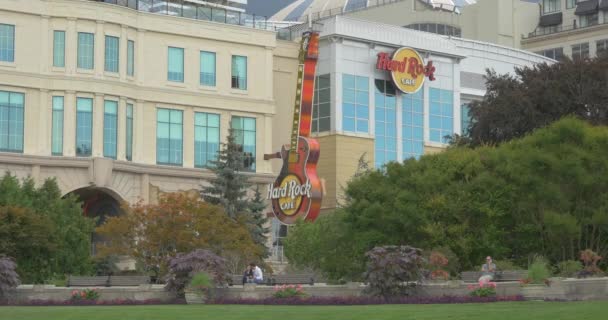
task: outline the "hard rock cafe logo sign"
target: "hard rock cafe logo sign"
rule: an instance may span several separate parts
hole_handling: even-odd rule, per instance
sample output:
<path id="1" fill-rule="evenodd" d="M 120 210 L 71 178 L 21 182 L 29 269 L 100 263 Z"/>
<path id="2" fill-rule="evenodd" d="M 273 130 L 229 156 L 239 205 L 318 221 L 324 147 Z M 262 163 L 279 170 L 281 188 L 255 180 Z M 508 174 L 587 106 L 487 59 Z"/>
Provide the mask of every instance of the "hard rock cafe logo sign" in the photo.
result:
<path id="1" fill-rule="evenodd" d="M 269 185 L 267 198 L 273 200 L 278 200 L 280 209 L 285 216 L 293 216 L 302 203 L 302 197 L 311 198 L 311 191 L 312 185 L 308 179 L 304 184 L 300 184 L 298 177 L 294 175 L 288 175 L 283 179 L 281 185 L 277 188 L 273 184 Z"/>
<path id="2" fill-rule="evenodd" d="M 427 76 L 431 82 L 435 80 L 434 74 L 436 69 L 433 65 L 433 61 L 429 61 L 425 66 L 422 58 L 418 52 L 410 48 L 400 48 L 395 52 L 391 58 L 388 53 L 378 53 L 376 69 L 390 71 L 395 85 L 399 90 L 407 94 L 411 94 L 416 93 L 422 87 Z"/>

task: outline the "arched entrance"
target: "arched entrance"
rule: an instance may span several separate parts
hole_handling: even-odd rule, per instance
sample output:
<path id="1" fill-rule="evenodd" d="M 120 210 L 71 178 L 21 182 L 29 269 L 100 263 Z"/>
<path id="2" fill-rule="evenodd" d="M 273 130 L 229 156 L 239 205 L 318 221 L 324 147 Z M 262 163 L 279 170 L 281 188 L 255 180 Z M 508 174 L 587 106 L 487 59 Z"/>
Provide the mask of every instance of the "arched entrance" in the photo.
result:
<path id="1" fill-rule="evenodd" d="M 94 187 L 85 187 L 73 191 L 67 194 L 75 195 L 81 203 L 83 214 L 84 215 L 91 218 L 96 218 L 96 226 L 102 225 L 110 217 L 114 217 L 123 214 L 120 203 L 122 200 L 119 195 L 112 191 L 107 189 Z M 95 256 L 96 250 L 96 245 L 104 240 L 94 233 L 91 236 L 91 254 Z"/>

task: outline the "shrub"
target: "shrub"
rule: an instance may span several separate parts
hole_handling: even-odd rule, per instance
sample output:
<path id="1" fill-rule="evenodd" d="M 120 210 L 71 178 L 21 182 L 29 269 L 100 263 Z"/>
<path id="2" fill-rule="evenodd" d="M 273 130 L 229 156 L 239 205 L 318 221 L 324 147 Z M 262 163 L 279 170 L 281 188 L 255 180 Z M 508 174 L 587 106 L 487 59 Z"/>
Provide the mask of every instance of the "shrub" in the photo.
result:
<path id="1" fill-rule="evenodd" d="M 167 277 L 167 289 L 182 295 L 185 287 L 191 280 L 195 273 L 206 272 L 213 277 L 214 285 L 223 285 L 227 283 L 227 272 L 225 264 L 225 259 L 208 250 L 199 249 L 186 254 L 181 253 L 169 261 L 169 273 Z"/>
<path id="2" fill-rule="evenodd" d="M 583 276 L 591 276 L 604 274 L 601 270 L 596 264 L 603 258 L 593 251 L 589 249 L 580 252 L 580 260 L 582 260 L 584 264 Z"/>
<path id="3" fill-rule="evenodd" d="M 548 263 L 544 257 L 540 256 L 535 256 L 533 261 L 530 265 L 528 269 L 528 275 L 529 283 L 538 284 L 547 283 L 548 279 L 551 275 Z"/>
<path id="4" fill-rule="evenodd" d="M 201 296 L 207 296 L 210 289 L 214 287 L 213 281 L 208 273 L 204 272 L 199 272 L 193 276 L 189 284 L 187 289 Z"/>
<path id="5" fill-rule="evenodd" d="M 300 298 L 307 297 L 307 295 L 303 290 L 302 286 L 300 285 L 295 286 L 293 285 L 285 285 L 281 286 L 275 286 L 274 289 L 273 297 L 278 299 L 293 298 Z"/>
<path id="6" fill-rule="evenodd" d="M 510 260 L 496 260 L 494 262 L 497 268 L 497 270 L 503 271 L 508 270 L 521 270 L 522 268 L 518 266 Z"/>
<path id="7" fill-rule="evenodd" d="M 375 248 L 365 253 L 368 260 L 365 278 L 369 284 L 368 291 L 371 295 L 384 297 L 385 298 L 401 296 L 407 294 L 407 290 L 411 281 L 418 281 L 421 277 L 421 270 L 424 260 L 421 256 L 421 250 L 408 246 L 384 246 Z"/>
<path id="8" fill-rule="evenodd" d="M 495 282 L 483 281 L 479 281 L 478 285 L 469 285 L 467 289 L 472 290 L 469 294 L 473 297 L 491 297 L 496 296 L 496 284 Z"/>
<path id="9" fill-rule="evenodd" d="M 430 255 L 429 260 L 429 264 L 431 272 L 431 279 L 435 280 L 438 279 L 449 280 L 449 273 L 443 269 L 448 266 L 449 261 L 446 256 L 436 251 L 432 251 Z"/>
<path id="10" fill-rule="evenodd" d="M 100 297 L 101 295 L 97 289 L 86 289 L 82 290 L 73 290 L 71 294 L 71 301 L 97 301 Z"/>
<path id="11" fill-rule="evenodd" d="M 515 301 L 524 301 L 523 296 L 496 296 L 484 297 L 462 296 L 423 297 L 406 297 L 384 298 L 364 296 L 362 297 L 310 297 L 306 299 L 292 298 L 286 299 L 273 297 L 264 299 L 220 299 L 213 301 L 214 304 L 229 305 L 319 305 L 323 306 L 332 305 L 372 305 L 395 304 L 451 304 L 474 303 L 508 302 Z"/>
<path id="12" fill-rule="evenodd" d="M 576 276 L 583 268 L 583 266 L 580 261 L 568 260 L 567 261 L 563 261 L 558 263 L 556 266 L 555 270 L 555 274 L 556 274 L 561 277 L 571 277 Z"/>
<path id="13" fill-rule="evenodd" d="M 11 257 L 0 256 L 0 302 L 7 299 L 8 293 L 13 289 L 17 287 L 20 283 L 19 276 L 16 271 L 17 266 Z"/>

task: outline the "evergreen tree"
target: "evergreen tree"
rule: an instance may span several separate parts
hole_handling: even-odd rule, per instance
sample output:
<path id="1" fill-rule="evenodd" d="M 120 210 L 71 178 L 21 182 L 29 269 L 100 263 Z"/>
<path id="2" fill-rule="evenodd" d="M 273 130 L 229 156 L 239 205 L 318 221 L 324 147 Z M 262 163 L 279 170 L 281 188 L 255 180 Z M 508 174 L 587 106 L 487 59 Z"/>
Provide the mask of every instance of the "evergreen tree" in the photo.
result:
<path id="1" fill-rule="evenodd" d="M 269 253 L 266 246 L 267 240 L 267 234 L 269 234 L 270 229 L 266 227 L 267 220 L 265 212 L 264 212 L 267 206 L 263 197 L 259 190 L 259 186 L 256 186 L 254 196 L 252 200 L 250 201 L 249 210 L 251 214 L 248 223 L 253 240 L 264 250 L 264 256 L 267 257 Z"/>
<path id="2" fill-rule="evenodd" d="M 230 128 L 226 143 L 222 143 L 222 147 L 218 152 L 218 156 L 217 160 L 211 162 L 210 170 L 214 173 L 215 177 L 210 182 L 211 186 L 202 186 L 201 197 L 207 202 L 223 207 L 229 217 L 235 219 L 249 210 L 249 202 L 246 197 L 247 190 L 250 186 L 247 176 L 243 174 L 244 166 L 244 157 L 241 145 L 237 144 L 234 130 Z"/>

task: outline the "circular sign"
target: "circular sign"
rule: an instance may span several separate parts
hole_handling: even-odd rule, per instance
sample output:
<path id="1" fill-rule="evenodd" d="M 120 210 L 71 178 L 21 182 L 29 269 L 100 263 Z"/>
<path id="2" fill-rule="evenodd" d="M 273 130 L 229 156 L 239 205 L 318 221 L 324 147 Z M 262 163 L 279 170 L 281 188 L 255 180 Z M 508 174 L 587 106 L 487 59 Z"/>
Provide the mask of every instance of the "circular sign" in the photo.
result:
<path id="1" fill-rule="evenodd" d="M 284 196 L 278 199 L 281 210 L 284 215 L 288 216 L 292 216 L 297 213 L 299 209 L 302 202 L 302 195 L 296 195 L 299 194 L 293 191 L 289 190 L 290 192 Z M 296 188 L 301 186 L 301 183 L 298 177 L 292 174 L 285 176 L 280 185 L 280 188 L 285 190 Z"/>
<path id="2" fill-rule="evenodd" d="M 418 92 L 423 86 L 425 79 L 425 69 L 422 57 L 418 52 L 410 48 L 401 48 L 395 52 L 393 56 L 392 63 L 397 65 L 391 68 L 393 72 L 391 72 L 393 81 L 399 90 L 405 93 L 410 94 Z"/>

